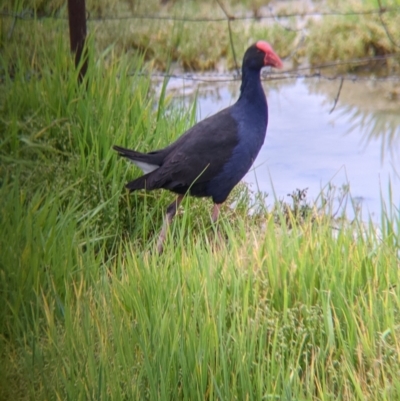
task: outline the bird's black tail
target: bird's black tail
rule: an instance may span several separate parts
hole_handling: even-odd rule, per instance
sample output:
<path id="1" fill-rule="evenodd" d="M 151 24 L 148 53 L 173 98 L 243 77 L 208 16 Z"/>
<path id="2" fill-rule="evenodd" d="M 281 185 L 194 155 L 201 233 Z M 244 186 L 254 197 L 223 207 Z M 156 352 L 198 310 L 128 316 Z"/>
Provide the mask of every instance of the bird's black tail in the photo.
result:
<path id="1" fill-rule="evenodd" d="M 132 161 L 139 166 L 142 170 L 147 173 L 126 184 L 126 188 L 131 192 L 142 189 L 151 190 L 156 188 L 153 181 L 150 176 L 154 170 L 160 166 L 156 164 L 150 164 L 155 158 L 157 163 L 159 158 L 156 151 L 149 154 L 143 153 L 138 152 L 133 150 L 114 145 L 113 149 L 117 151 L 119 155 L 128 159 Z M 143 167 L 147 164 L 147 169 Z M 150 172 L 146 171 L 150 168 L 151 168 Z"/>
<path id="2" fill-rule="evenodd" d="M 146 154 L 142 153 L 115 145 L 114 144 L 113 149 L 117 151 L 120 156 L 125 157 L 132 160 L 137 160 L 142 161 L 140 160 L 146 159 Z"/>

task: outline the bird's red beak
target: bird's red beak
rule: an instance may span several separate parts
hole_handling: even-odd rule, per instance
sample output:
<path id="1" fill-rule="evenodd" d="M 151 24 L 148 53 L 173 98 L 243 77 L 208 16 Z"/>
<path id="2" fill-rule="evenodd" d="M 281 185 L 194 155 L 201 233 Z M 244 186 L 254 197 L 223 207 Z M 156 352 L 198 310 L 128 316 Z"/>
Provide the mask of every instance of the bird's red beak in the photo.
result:
<path id="1" fill-rule="evenodd" d="M 282 62 L 278 55 L 272 51 L 265 54 L 264 61 L 264 66 L 271 66 L 279 69 L 283 67 L 283 63 Z"/>
<path id="2" fill-rule="evenodd" d="M 256 47 L 265 53 L 264 60 L 264 66 L 271 66 L 277 68 L 282 68 L 283 64 L 281 60 L 277 54 L 274 51 L 271 45 L 268 43 L 264 41 L 259 41 L 256 43 Z"/>

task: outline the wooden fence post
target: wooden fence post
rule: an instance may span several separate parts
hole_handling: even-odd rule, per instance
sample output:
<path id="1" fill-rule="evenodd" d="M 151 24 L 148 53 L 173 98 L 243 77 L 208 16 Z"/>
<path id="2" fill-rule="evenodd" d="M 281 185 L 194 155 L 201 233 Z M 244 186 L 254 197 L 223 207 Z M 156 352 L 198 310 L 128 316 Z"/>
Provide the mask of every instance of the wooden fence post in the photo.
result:
<path id="1" fill-rule="evenodd" d="M 87 54 L 83 54 L 83 53 L 87 31 L 86 28 L 86 15 L 85 0 L 68 0 L 69 29 L 70 33 L 70 44 L 71 50 L 75 55 L 75 65 L 77 68 L 83 55 L 84 61 L 79 72 L 78 80 L 81 82 L 85 75 L 87 70 L 88 65 L 88 61 Z"/>

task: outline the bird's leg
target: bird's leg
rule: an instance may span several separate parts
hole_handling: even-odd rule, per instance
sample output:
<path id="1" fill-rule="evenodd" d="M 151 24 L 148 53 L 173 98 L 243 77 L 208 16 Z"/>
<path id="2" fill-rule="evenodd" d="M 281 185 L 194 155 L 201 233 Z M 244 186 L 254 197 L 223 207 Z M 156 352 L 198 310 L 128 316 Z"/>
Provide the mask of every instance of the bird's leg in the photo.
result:
<path id="1" fill-rule="evenodd" d="M 157 250 L 159 254 L 161 254 L 163 250 L 163 245 L 167 234 L 168 228 L 174 217 L 179 206 L 183 199 L 184 195 L 179 195 L 167 208 L 167 212 L 164 221 L 157 243 Z"/>
<path id="2" fill-rule="evenodd" d="M 222 204 L 217 204 L 215 203 L 213 208 L 212 215 L 212 222 L 215 223 L 218 219 L 220 209 L 221 205 Z"/>
<path id="3" fill-rule="evenodd" d="M 217 204 L 215 203 L 213 207 L 212 216 L 212 221 L 214 225 L 217 221 L 219 216 L 220 208 L 221 208 L 222 204 Z M 218 227 L 215 227 L 216 233 L 216 237 L 217 241 L 221 241 L 221 243 L 224 239 L 222 234 Z"/>

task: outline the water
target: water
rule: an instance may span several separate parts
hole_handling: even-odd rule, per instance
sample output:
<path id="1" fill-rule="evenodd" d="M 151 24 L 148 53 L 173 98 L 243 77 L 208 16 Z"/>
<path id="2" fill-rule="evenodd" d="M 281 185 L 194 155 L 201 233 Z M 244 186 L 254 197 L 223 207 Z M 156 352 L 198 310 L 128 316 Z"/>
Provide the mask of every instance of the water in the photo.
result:
<path id="1" fill-rule="evenodd" d="M 396 90 L 391 83 L 388 88 L 381 84 L 372 85 L 366 81 L 354 83 L 345 81 L 336 108 L 331 113 L 340 82 L 296 80 L 265 84 L 269 108 L 269 122 L 266 140 L 251 170 L 244 179 L 254 190 L 258 189 L 269 194 L 271 204 L 275 194 L 278 199 L 290 200 L 287 195 L 297 188 L 301 189 L 308 188 L 308 200 L 316 199 L 322 190 L 330 184 L 338 188 L 349 184 L 352 199 L 362 207 L 363 218 L 370 216 L 374 222 L 379 222 L 382 207 L 381 196 L 388 207 L 391 202 L 396 208 L 400 207 L 400 102 L 396 97 Z M 240 83 L 198 87 L 198 120 L 202 119 L 213 114 L 236 101 Z M 191 92 L 194 88 L 188 87 L 185 92 Z M 391 185 L 391 201 L 389 193 L 389 185 Z M 348 210 L 351 216 L 353 210 Z"/>

